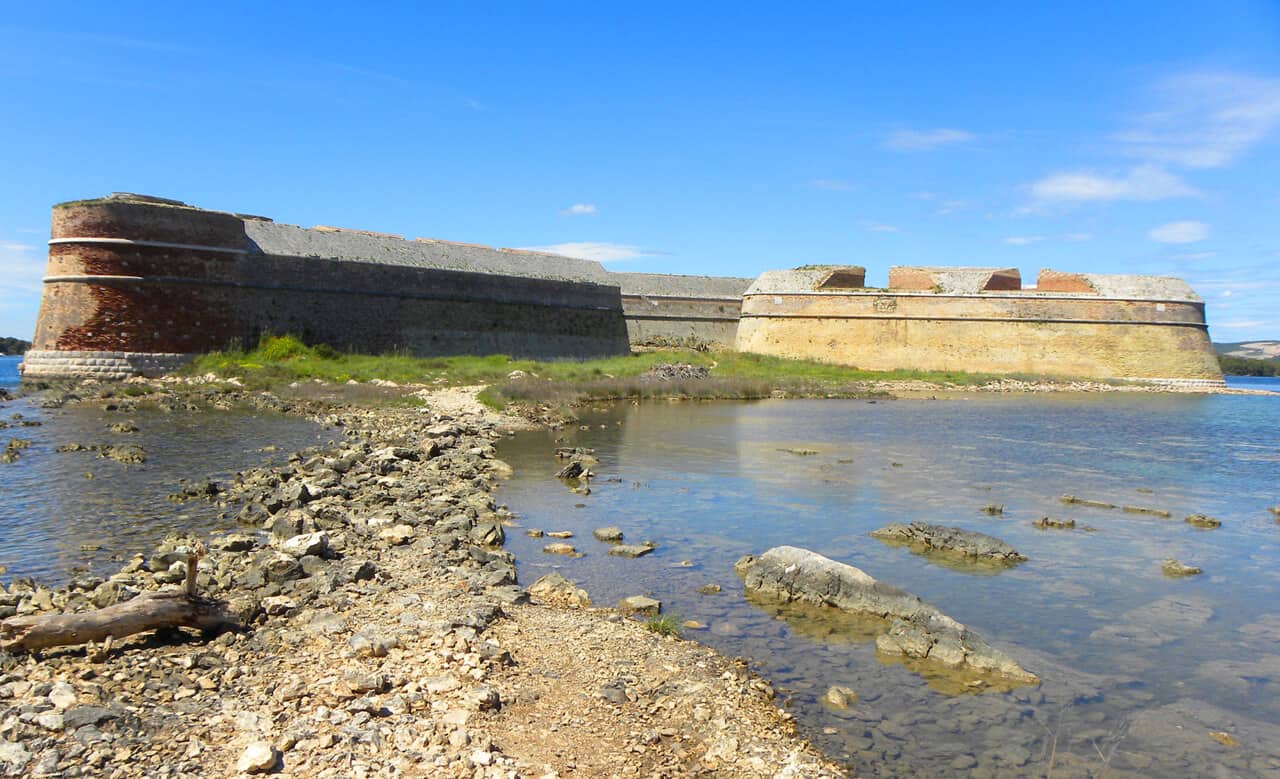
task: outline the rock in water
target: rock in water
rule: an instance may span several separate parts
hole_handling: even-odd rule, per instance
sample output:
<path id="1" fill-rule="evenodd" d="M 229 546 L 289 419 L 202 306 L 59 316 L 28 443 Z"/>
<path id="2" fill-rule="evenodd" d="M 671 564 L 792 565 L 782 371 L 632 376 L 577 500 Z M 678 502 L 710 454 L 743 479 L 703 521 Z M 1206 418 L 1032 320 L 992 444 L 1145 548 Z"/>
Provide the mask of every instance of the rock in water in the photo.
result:
<path id="1" fill-rule="evenodd" d="M 1170 577 L 1180 577 L 1197 575 L 1203 573 L 1201 568 L 1184 564 L 1174 559 L 1170 558 L 1163 561 L 1162 570 L 1164 575 Z"/>
<path id="2" fill-rule="evenodd" d="M 1077 526 L 1074 519 L 1059 519 L 1047 516 L 1044 516 L 1032 522 L 1033 526 L 1039 529 L 1073 529 Z"/>
<path id="3" fill-rule="evenodd" d="M 842 710 L 847 709 L 851 704 L 857 700 L 857 695 L 853 690 L 847 687 L 837 685 L 829 688 L 822 698 L 823 702 L 828 704 L 834 708 Z"/>
<path id="4" fill-rule="evenodd" d="M 1010 657 L 988 645 L 980 636 L 911 593 L 878 581 L 858 568 L 834 561 L 810 551 L 790 546 L 779 546 L 758 555 L 746 555 L 735 564 L 735 571 L 743 579 L 746 592 L 785 603 L 794 602 L 831 607 L 856 615 L 877 617 L 891 622 L 876 641 L 877 650 L 884 653 L 934 661 L 953 667 L 962 666 L 977 671 L 995 674 L 1017 683 L 1036 684 L 1039 680 Z"/>
<path id="5" fill-rule="evenodd" d="M 1024 561 L 1026 557 L 1001 540 L 982 533 L 938 525 L 932 525 L 921 522 L 913 522 L 909 524 L 892 523 L 872 532 L 872 536 L 886 542 L 904 544 L 919 551 L 937 552 L 978 561 L 1009 565 Z"/>
<path id="6" fill-rule="evenodd" d="M 599 528 L 592 531 L 595 538 L 600 541 L 608 543 L 620 543 L 623 539 L 623 531 L 619 528 L 615 526 Z"/>
<path id="7" fill-rule="evenodd" d="M 586 590 L 579 588 L 556 571 L 542 576 L 529 587 L 529 594 L 540 602 L 545 603 L 553 603 L 573 607 L 586 607 L 592 605 Z"/>
<path id="8" fill-rule="evenodd" d="M 1197 527 L 1209 529 L 1214 529 L 1221 526 L 1221 521 L 1213 517 L 1201 514 L 1193 514 L 1185 517 L 1185 522 Z"/>
<path id="9" fill-rule="evenodd" d="M 620 544 L 612 547 L 608 553 L 611 556 L 630 558 L 637 558 L 649 554 L 654 550 L 655 546 L 648 544 Z"/>
<path id="10" fill-rule="evenodd" d="M 624 614 L 640 614 L 646 616 L 657 616 L 661 611 L 661 601 L 641 595 L 636 595 L 621 599 L 616 608 Z"/>

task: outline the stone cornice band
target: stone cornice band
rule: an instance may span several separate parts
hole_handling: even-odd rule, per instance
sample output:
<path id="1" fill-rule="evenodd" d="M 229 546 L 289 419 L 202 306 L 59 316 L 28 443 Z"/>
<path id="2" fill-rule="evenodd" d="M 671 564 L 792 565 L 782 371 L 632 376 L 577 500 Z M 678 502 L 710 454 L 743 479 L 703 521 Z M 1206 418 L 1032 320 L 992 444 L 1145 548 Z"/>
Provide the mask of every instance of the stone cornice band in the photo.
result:
<path id="1" fill-rule="evenodd" d="M 249 253 L 246 249 L 156 241 L 119 238 L 91 237 L 67 237 L 48 240 L 49 246 L 69 244 L 91 244 L 146 247 L 151 248 L 160 248 L 244 255 Z"/>

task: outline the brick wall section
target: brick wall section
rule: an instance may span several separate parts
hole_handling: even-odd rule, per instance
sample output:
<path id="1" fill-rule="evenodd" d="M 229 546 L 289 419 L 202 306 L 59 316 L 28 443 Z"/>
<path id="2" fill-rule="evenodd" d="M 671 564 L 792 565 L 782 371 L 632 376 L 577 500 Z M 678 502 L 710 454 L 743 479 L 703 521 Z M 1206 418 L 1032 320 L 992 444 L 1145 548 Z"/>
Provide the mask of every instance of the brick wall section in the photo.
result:
<path id="1" fill-rule="evenodd" d="M 104 375 L 139 362 L 92 355 L 188 354 L 253 343 L 264 333 L 296 334 L 309 341 L 357 351 L 403 350 L 422 355 L 501 353 L 540 358 L 590 357 L 626 353 L 629 347 L 618 287 L 593 281 L 609 277 L 596 263 L 495 250 L 418 244 L 397 264 L 361 254 L 391 239 L 383 236 L 337 234 L 339 259 L 261 253 L 261 246 L 246 235 L 246 223 L 263 235 L 262 221 L 177 205 L 123 199 L 66 204 L 55 208 L 47 277 L 27 375 L 73 370 L 77 375 Z M 278 246 L 321 247 L 325 234 L 277 225 Z M 521 276 L 484 271 L 527 267 L 533 275 Z M 123 239 L 128 242 L 69 241 L 59 239 Z M 76 354 L 76 358 L 52 358 L 53 353 Z"/>

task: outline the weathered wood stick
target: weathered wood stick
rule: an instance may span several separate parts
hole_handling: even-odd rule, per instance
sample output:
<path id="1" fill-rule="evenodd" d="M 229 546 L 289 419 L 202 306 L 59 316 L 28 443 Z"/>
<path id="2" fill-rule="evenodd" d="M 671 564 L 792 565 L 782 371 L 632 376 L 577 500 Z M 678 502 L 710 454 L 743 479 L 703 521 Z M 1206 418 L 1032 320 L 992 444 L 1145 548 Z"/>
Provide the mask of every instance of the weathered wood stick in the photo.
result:
<path id="1" fill-rule="evenodd" d="M 32 651 L 59 646 L 73 645 L 127 636 L 164 627 L 184 627 L 205 630 L 226 626 L 238 626 L 237 620 L 226 612 L 224 602 L 192 597 L 181 589 L 142 593 L 131 600 L 92 612 L 12 617 L 0 623 L 0 649 L 8 651 Z"/>

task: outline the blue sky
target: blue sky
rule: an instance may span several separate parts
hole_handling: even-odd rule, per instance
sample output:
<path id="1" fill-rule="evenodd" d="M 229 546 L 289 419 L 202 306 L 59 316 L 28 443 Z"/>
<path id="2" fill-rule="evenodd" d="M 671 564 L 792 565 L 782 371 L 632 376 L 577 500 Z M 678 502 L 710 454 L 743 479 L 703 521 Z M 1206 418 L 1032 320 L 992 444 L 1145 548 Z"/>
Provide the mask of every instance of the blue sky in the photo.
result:
<path id="1" fill-rule="evenodd" d="M 1280 3 L 1219 0 L 1211 3 L 898 4 L 538 3 L 370 4 L 329 9 L 310 3 L 5 3 L 0 25 L 0 333 L 29 338 L 37 311 L 50 204 L 119 190 L 154 194 L 304 225 L 327 224 L 512 247 L 551 247 L 627 270 L 753 276 L 764 270 L 810 263 L 862 263 L 872 284 L 883 283 L 891 264 L 970 264 L 1019 267 L 1027 280 L 1041 269 L 1182 275 L 1204 296 L 1215 341 L 1280 337 Z"/>

